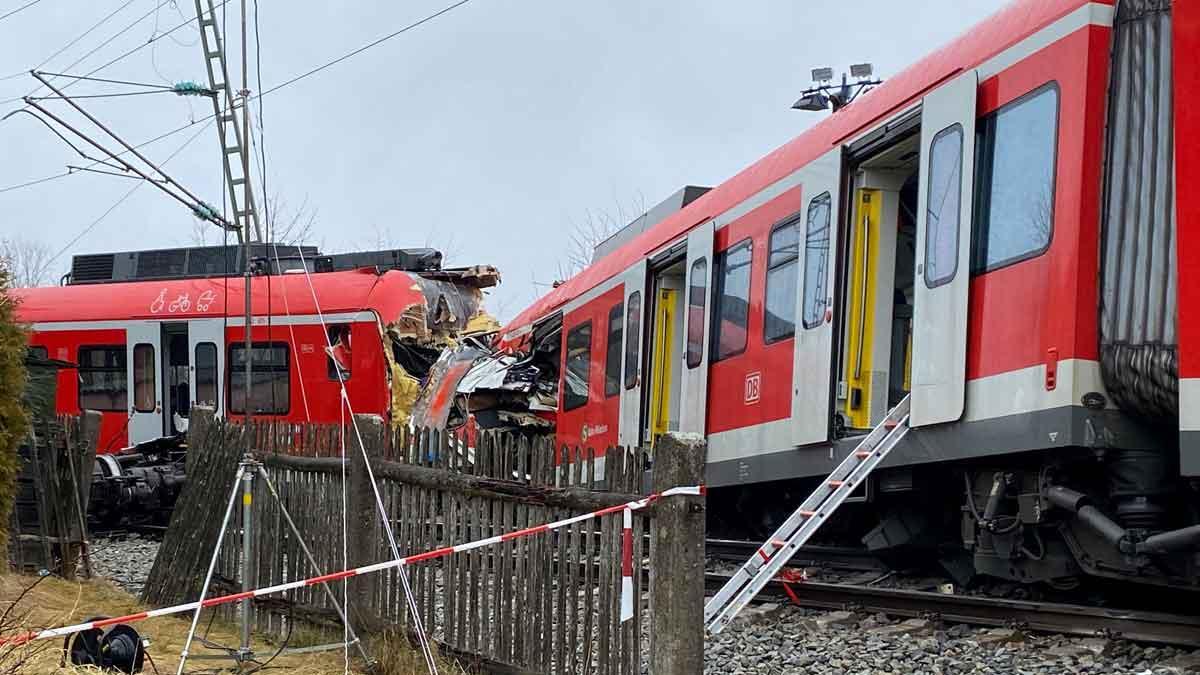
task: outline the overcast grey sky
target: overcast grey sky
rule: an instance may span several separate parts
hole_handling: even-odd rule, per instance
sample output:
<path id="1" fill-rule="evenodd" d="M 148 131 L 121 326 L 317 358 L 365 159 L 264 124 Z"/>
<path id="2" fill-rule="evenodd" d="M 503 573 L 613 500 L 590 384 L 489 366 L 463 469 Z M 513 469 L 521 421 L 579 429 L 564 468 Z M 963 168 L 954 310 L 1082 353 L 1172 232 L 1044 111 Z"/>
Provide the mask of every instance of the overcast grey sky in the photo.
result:
<path id="1" fill-rule="evenodd" d="M 541 294 L 555 278 L 573 227 L 593 212 L 651 206 L 684 184 L 715 185 L 812 124 L 821 114 L 788 110 L 814 66 L 870 61 L 885 78 L 960 33 L 1004 4 L 1003 0 L 768 0 L 745 2 L 694 0 L 576 2 L 475 0 L 429 23 L 263 99 L 268 191 L 294 209 L 304 202 L 317 211 L 317 242 L 327 250 L 367 249 L 380 240 L 396 245 L 442 247 L 451 253 L 449 264 L 495 264 L 505 277 L 490 303 L 506 320 Z M 447 0 L 348 3 L 260 0 L 262 82 L 266 89 L 446 6 Z M 57 252 L 136 184 L 131 179 L 92 174 L 79 174 L 0 194 L 0 235 L 47 241 Z M 0 22 L 0 78 L 33 67 L 123 4 L 126 0 L 44 0 Z M 54 269 L 65 273 L 71 254 L 189 244 L 197 222 L 187 210 L 149 186 L 143 186 L 64 253 Z M 195 15 L 192 0 L 157 6 L 164 0 L 133 0 L 106 24 L 42 67 L 57 73 L 145 14 L 149 16 L 68 71 L 85 73 Z M 80 101 L 132 143 L 144 141 L 212 112 L 208 101 L 161 94 Z M 81 163 L 69 148 L 28 115 L 0 121 L 0 188 L 61 172 L 67 163 Z M 155 83 L 205 79 L 198 33 L 190 26 L 160 39 L 95 76 Z M 169 172 L 212 203 L 221 203 L 220 156 L 215 128 L 208 127 L 167 166 Z M 161 161 L 201 128 L 197 126 L 146 148 L 147 155 Z M 35 83 L 27 74 L 0 80 L 0 99 L 25 95 Z M 231 68 L 238 69 L 237 0 L 229 0 Z M 83 83 L 73 93 L 133 91 L 127 87 Z M 1 0 L 1 15 L 28 0 Z M 63 101 L 49 101 L 56 111 L 68 109 Z"/>

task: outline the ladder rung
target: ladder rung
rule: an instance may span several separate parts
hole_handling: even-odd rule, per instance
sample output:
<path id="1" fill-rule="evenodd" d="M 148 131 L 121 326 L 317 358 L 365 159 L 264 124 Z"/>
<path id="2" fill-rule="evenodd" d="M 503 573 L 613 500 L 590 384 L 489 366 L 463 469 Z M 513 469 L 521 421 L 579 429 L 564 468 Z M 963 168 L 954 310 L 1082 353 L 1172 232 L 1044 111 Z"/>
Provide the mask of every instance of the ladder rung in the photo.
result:
<path id="1" fill-rule="evenodd" d="M 805 518 L 810 518 L 816 515 L 816 511 L 806 510 L 800 510 L 800 515 Z"/>
<path id="2" fill-rule="evenodd" d="M 856 457 L 860 459 L 867 459 L 872 455 L 872 451 L 857 451 L 855 454 Z"/>
<path id="3" fill-rule="evenodd" d="M 208 59 L 219 59 L 222 55 L 221 51 L 217 50 L 207 51 L 206 55 Z"/>
<path id="4" fill-rule="evenodd" d="M 244 178 L 235 178 L 230 181 L 231 186 L 236 186 L 244 184 L 246 182 Z"/>
<path id="5" fill-rule="evenodd" d="M 231 146 L 225 148 L 225 154 L 230 155 L 235 154 L 241 152 L 240 146 Z"/>
<path id="6" fill-rule="evenodd" d="M 209 19 L 201 19 L 200 24 L 203 27 L 211 26 L 215 25 L 215 21 L 213 19 Z"/>
<path id="7" fill-rule="evenodd" d="M 841 488 L 845 483 L 841 480 L 828 480 L 828 486 L 833 489 Z"/>
<path id="8" fill-rule="evenodd" d="M 884 428 L 889 430 L 893 429 L 898 425 L 898 421 L 892 420 L 887 420 L 884 424 Z"/>

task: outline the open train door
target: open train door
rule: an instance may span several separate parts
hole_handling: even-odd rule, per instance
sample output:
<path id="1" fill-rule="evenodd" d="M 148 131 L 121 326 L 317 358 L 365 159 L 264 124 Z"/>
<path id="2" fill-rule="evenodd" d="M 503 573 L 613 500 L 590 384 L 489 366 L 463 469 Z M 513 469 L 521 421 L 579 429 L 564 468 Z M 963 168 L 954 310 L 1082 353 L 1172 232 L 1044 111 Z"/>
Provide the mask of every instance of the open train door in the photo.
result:
<path id="1" fill-rule="evenodd" d="M 835 276 L 831 244 L 838 242 L 839 192 L 842 153 L 840 148 L 824 155 L 805 167 L 800 178 L 803 203 L 799 228 L 801 270 L 797 298 L 791 418 L 795 423 L 792 428 L 792 441 L 796 446 L 823 442 L 828 439 L 831 414 L 833 325 L 831 308 Z"/>
<path id="2" fill-rule="evenodd" d="M 633 447 L 641 444 L 642 416 L 641 393 L 643 360 L 642 355 L 642 346 L 645 333 L 643 329 L 645 301 L 644 296 L 647 283 L 647 260 L 642 258 L 622 274 L 624 289 L 623 346 L 621 359 L 623 363 L 620 402 L 618 443 L 625 447 Z"/>
<path id="3" fill-rule="evenodd" d="M 679 430 L 685 433 L 704 434 L 706 417 L 709 339 L 710 334 L 712 259 L 714 245 L 714 221 L 710 219 L 689 232 L 687 242 L 686 275 L 685 343 L 681 373 Z"/>
<path id="4" fill-rule="evenodd" d="M 959 420 L 965 408 L 968 290 L 970 265 L 973 172 L 977 86 L 977 72 L 971 71 L 960 75 L 924 97 L 922 105 L 912 357 L 911 425 L 920 426 Z"/>
<path id="5" fill-rule="evenodd" d="M 157 322 L 133 321 L 126 328 L 128 405 L 128 437 L 130 445 L 159 438 L 164 435 L 161 386 L 163 379 L 161 353 L 161 324 Z"/>

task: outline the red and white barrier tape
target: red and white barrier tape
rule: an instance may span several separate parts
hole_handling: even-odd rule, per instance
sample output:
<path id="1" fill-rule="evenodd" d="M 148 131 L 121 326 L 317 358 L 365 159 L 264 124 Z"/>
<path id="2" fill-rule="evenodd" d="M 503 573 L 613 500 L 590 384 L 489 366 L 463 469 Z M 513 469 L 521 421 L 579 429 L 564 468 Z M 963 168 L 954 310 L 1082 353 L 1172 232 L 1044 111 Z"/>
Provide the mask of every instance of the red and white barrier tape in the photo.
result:
<path id="1" fill-rule="evenodd" d="M 622 600 L 622 620 L 625 620 L 626 606 L 625 582 L 629 580 L 629 617 L 632 618 L 632 560 L 631 513 L 665 497 L 705 494 L 705 486 L 671 488 L 635 501 L 609 507 L 592 512 L 475 541 L 436 549 L 395 560 L 391 560 L 305 579 L 207 599 L 128 615 L 0 638 L 0 645 L 21 644 L 32 641 L 55 638 L 121 623 L 131 623 L 147 619 L 193 611 L 200 607 L 211 607 L 295 589 L 377 572 L 443 557 L 559 529 L 566 526 L 621 512 L 625 512 L 625 559 L 623 563 Z"/>

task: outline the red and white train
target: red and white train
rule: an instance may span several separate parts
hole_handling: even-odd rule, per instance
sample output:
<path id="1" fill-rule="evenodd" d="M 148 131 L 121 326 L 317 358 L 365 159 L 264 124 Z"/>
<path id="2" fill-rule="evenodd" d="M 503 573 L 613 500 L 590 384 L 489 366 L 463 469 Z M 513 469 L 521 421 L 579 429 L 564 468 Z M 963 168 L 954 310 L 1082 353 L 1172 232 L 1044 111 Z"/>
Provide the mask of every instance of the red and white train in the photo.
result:
<path id="1" fill-rule="evenodd" d="M 873 549 L 960 539 L 957 556 L 982 574 L 1065 585 L 1086 574 L 1200 587 L 1200 280 L 1200 206 L 1175 189 L 1200 178 L 1200 5 L 1176 0 L 1019 0 L 722 183 L 656 222 L 642 222 L 589 267 L 540 299 L 501 331 L 503 350 L 559 359 L 557 434 L 561 443 L 600 447 L 648 442 L 667 430 L 706 435 L 711 503 L 744 513 L 791 512 L 805 492 L 803 479 L 826 475 L 902 396 L 910 395 L 913 428 L 861 495 L 876 518 L 863 537 Z"/>
<path id="2" fill-rule="evenodd" d="M 239 419 L 245 412 L 245 283 L 242 276 L 222 274 L 227 260 L 238 261 L 243 248 L 205 247 L 77 256 L 66 286 L 15 290 L 18 319 L 30 325 L 34 354 L 77 364 L 59 373 L 56 407 L 64 415 L 88 409 L 103 413 L 98 452 L 109 453 L 183 432 L 192 404 L 211 406 L 221 415 Z M 252 259 L 262 272 L 251 277 L 252 369 L 250 395 L 255 416 L 295 422 L 337 423 L 345 411 L 340 402 L 344 383 L 352 412 L 377 414 L 402 423 L 429 367 L 448 338 L 495 324 L 481 309 L 481 289 L 498 281 L 494 267 L 441 270 L 439 253 L 426 249 L 321 256 L 314 248 L 251 246 Z"/>

